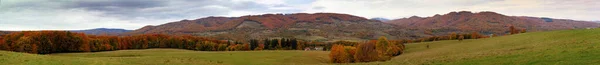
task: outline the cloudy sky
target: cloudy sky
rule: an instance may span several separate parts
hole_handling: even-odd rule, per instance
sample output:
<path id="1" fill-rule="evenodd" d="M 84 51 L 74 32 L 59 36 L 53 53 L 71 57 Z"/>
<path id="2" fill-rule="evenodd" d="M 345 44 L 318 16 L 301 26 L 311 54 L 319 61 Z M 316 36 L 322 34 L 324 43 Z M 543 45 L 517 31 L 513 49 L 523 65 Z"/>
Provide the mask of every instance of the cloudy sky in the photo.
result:
<path id="1" fill-rule="evenodd" d="M 233 17 L 247 15 L 256 15 L 270 13 L 314 13 L 319 12 L 342 13 L 350 14 L 368 18 L 379 17 L 393 19 L 415 16 L 427 17 L 437 14 L 443 14 L 454 11 L 492 11 L 507 15 L 516 16 L 530 16 L 580 20 L 591 21 L 598 21 L 600 17 L 600 1 L 594 0 L 0 0 L 0 30 L 74 30 L 98 28 L 120 28 L 132 30 L 140 28 L 147 25 L 157 25 L 187 19 L 196 19 L 209 16 L 222 16 Z"/>

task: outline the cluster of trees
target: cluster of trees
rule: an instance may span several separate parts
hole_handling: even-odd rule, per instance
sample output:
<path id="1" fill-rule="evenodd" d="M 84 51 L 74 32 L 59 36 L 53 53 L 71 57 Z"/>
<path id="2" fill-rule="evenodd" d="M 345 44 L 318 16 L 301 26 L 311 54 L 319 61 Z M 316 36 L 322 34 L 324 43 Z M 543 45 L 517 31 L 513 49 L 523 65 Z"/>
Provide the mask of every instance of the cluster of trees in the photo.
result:
<path id="1" fill-rule="evenodd" d="M 489 36 L 479 34 L 478 32 L 474 32 L 467 34 L 458 34 L 453 32 L 447 35 L 441 36 L 435 36 L 422 38 L 414 40 L 401 40 L 399 41 L 404 41 L 408 43 L 419 42 L 427 42 L 432 41 L 449 40 L 458 40 L 471 39 L 488 38 Z"/>
<path id="2" fill-rule="evenodd" d="M 2 40 L 3 41 L 0 45 L 0 49 L 3 50 L 16 51 L 20 52 L 37 53 L 43 53 L 62 52 L 75 52 L 90 51 L 88 47 L 89 47 L 88 42 L 84 42 L 88 40 L 90 38 L 83 34 L 66 32 L 59 32 L 43 31 L 41 32 L 26 32 L 12 33 L 4 36 Z"/>
<path id="3" fill-rule="evenodd" d="M 521 29 L 518 29 L 513 26 L 510 26 L 509 29 L 510 34 L 514 34 L 525 33 L 526 31 L 526 29 L 525 28 Z"/>
<path id="4" fill-rule="evenodd" d="M 306 43 L 307 42 L 303 42 L 296 39 L 289 39 L 283 38 L 281 39 L 265 39 L 261 42 L 255 39 L 250 40 L 251 48 L 254 49 L 274 50 L 302 50 L 304 47 Z M 261 46 L 263 47 L 258 47 Z M 255 48 L 252 48 L 253 47 Z"/>
<path id="5" fill-rule="evenodd" d="M 249 43 L 245 42 L 241 42 L 218 40 L 208 38 L 191 36 L 185 35 L 177 35 L 173 36 L 169 35 L 153 34 L 149 34 L 129 36 L 102 36 L 86 35 L 82 33 L 74 33 L 66 31 L 26 31 L 22 32 L 17 32 L 1 36 L 0 39 L 0 50 L 44 54 L 52 53 L 71 52 L 84 52 L 107 51 L 115 50 L 136 49 L 161 48 L 173 48 L 194 50 L 205 51 L 236 51 L 259 50 L 289 50 L 300 49 L 304 46 L 305 42 L 301 42 L 295 39 L 267 39 L 262 42 L 255 40 L 250 40 Z"/>
<path id="6" fill-rule="evenodd" d="M 348 41 L 338 42 L 334 43 L 332 47 L 331 46 L 331 51 L 329 55 L 331 62 L 336 63 L 347 63 L 362 62 L 383 61 L 389 60 L 393 57 L 402 54 L 404 49 L 405 49 L 404 44 L 405 43 L 394 41 L 390 41 L 385 38 L 386 37 L 381 37 L 377 40 L 372 40 L 364 43 L 346 42 Z"/>

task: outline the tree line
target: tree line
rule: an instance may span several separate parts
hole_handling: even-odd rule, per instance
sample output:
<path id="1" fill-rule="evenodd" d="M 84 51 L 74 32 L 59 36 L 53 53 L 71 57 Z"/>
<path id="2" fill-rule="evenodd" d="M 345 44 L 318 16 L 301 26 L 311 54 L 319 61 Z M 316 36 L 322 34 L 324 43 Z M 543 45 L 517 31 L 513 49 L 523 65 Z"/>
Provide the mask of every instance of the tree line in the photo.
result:
<path id="1" fill-rule="evenodd" d="M 173 48 L 193 50 L 204 51 L 238 51 L 261 50 L 301 50 L 306 43 L 295 39 L 265 39 L 261 41 L 254 39 L 247 42 L 240 42 L 225 40 L 219 40 L 208 38 L 185 35 L 172 35 L 152 34 L 148 34 L 128 36 L 104 36 L 86 35 L 83 33 L 76 33 L 65 31 L 25 31 L 21 32 L 16 32 L 1 36 L 0 37 L 0 50 L 4 50 L 11 51 L 32 53 L 43 54 L 53 53 L 74 52 L 85 52 L 108 51 L 116 50 L 137 49 L 160 48 Z"/>

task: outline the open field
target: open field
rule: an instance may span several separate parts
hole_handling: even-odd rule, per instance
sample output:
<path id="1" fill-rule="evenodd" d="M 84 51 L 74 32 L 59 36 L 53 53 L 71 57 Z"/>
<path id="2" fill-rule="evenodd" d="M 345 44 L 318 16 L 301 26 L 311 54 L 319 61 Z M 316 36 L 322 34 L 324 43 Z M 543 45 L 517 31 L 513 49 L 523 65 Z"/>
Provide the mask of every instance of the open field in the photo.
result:
<path id="1" fill-rule="evenodd" d="M 45 55 L 41 55 L 18 53 L 2 51 L 0 57 L 4 57 L 0 62 L 8 62 L 3 64 L 14 64 L 12 63 L 21 64 L 63 64 L 63 63 L 76 65 L 81 64 L 141 64 L 145 65 L 152 64 L 165 64 L 188 65 L 204 64 L 217 65 L 242 65 L 249 64 L 253 65 L 276 64 L 325 64 L 328 60 L 327 54 L 330 52 L 322 51 L 249 51 L 215 52 L 195 51 L 175 49 L 146 49 L 144 50 L 124 50 L 104 52 L 86 53 L 66 53 Z"/>
<path id="2" fill-rule="evenodd" d="M 600 64 L 600 29 L 592 29 L 590 30 L 568 30 L 544 32 L 533 32 L 507 36 L 494 37 L 483 39 L 456 41 L 458 40 L 453 40 L 408 44 L 405 54 L 395 57 L 392 60 L 383 62 L 357 63 L 352 64 L 366 64 L 370 65 L 375 64 L 391 65 L 406 64 L 414 65 L 429 64 L 440 64 L 469 65 L 473 64 L 482 65 L 509 64 L 507 65 L 518 64 L 523 64 L 552 65 L 556 64 L 563 65 L 577 65 Z M 43 55 L 21 53 L 4 51 L 0 51 L 0 64 L 15 64 L 19 65 L 24 64 L 42 64 L 46 65 L 69 64 L 77 65 L 84 64 L 122 64 L 126 65 L 133 64 L 141 64 L 146 65 L 150 64 L 189 65 L 203 64 L 208 65 L 291 65 L 289 64 L 303 65 L 328 64 L 328 51 L 323 51 L 233 51 L 217 52 L 195 51 L 172 49 L 147 49 L 145 50 L 125 50 L 101 52 L 89 53 L 67 53 Z M 429 44 L 429 48 L 425 47 Z"/>

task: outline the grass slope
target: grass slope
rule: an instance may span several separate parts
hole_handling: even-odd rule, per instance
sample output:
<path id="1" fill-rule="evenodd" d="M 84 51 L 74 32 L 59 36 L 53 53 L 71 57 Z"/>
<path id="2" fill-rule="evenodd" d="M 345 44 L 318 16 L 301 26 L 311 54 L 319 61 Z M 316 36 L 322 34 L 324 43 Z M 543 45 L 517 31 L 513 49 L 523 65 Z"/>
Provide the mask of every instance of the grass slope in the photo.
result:
<path id="1" fill-rule="evenodd" d="M 391 61 L 385 62 L 380 62 L 368 63 L 371 64 L 427 64 L 440 64 L 463 65 L 497 65 L 495 64 L 505 65 L 522 64 L 527 65 L 531 64 L 540 65 L 552 65 L 556 64 L 561 65 L 577 65 L 600 64 L 600 29 L 591 29 L 589 30 L 568 30 L 545 32 L 535 32 L 506 36 L 496 37 L 483 39 L 458 41 L 454 40 L 430 42 L 413 44 L 408 44 L 407 47 L 406 54 L 401 55 L 392 59 Z M 426 48 L 426 44 L 430 46 L 430 48 Z"/>
<path id="2" fill-rule="evenodd" d="M 407 44 L 407 49 L 405 54 L 395 57 L 391 61 L 380 62 L 358 63 L 351 63 L 353 64 L 364 65 L 362 64 L 372 65 L 376 64 L 385 65 L 393 65 L 406 64 L 411 65 L 434 64 L 467 65 L 505 65 L 522 64 L 526 65 L 530 64 L 543 65 L 557 64 L 564 65 L 577 65 L 600 64 L 600 59 L 600 29 L 593 29 L 589 30 L 569 30 L 545 32 L 536 32 L 474 40 L 465 40 L 461 41 L 453 40 L 419 43 L 411 44 Z M 284 65 L 327 64 L 328 51 L 245 51 L 223 52 L 216 52 L 194 51 L 174 49 L 148 49 L 144 50 L 126 50 L 90 53 L 68 53 L 44 55 L 30 54 L 4 51 L 0 51 L 0 64 L 22 65 L 39 64 L 49 65 L 66 64 L 78 65 L 85 64 L 98 64 L 103 65 L 107 64 L 111 65 L 116 64 L 124 65 L 137 64 L 149 65 L 158 64 L 181 65 L 195 65 L 199 64 L 212 65 Z M 431 48 L 425 48 L 428 44 Z"/>

